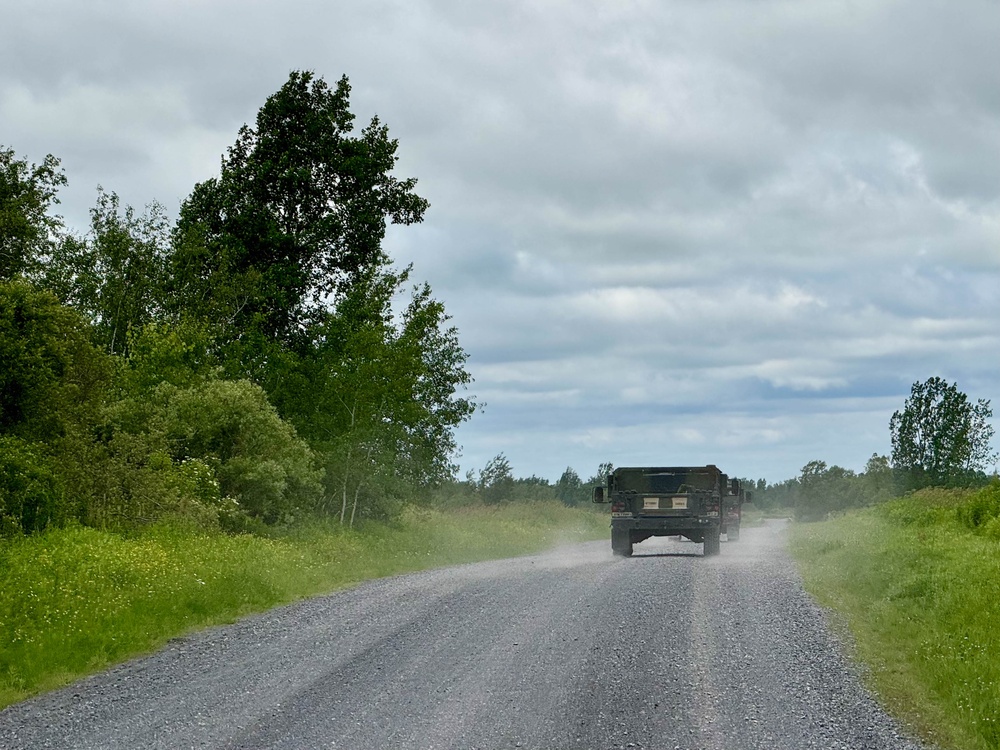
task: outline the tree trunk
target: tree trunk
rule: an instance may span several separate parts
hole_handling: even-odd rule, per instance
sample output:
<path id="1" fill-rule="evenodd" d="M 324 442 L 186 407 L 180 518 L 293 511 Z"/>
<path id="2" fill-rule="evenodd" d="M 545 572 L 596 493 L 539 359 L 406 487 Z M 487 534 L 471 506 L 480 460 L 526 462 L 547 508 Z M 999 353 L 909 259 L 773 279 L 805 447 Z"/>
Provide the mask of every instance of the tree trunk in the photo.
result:
<path id="1" fill-rule="evenodd" d="M 356 488 L 354 495 L 350 521 L 350 527 L 353 528 L 353 525 L 358 502 L 358 497 L 360 492 L 361 484 L 359 483 Z"/>

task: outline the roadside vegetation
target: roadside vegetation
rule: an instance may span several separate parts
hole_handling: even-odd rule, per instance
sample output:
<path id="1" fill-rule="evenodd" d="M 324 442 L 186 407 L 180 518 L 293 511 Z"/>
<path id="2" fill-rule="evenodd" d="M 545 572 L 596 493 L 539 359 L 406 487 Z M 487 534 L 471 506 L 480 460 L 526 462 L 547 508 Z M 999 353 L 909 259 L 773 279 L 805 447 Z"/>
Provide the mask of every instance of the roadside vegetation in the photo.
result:
<path id="1" fill-rule="evenodd" d="M 804 465 L 799 476 L 775 483 L 764 480 L 742 479 L 744 486 L 754 492 L 753 504 L 763 512 L 787 514 L 801 521 L 818 521 L 846 511 L 874 506 L 918 490 L 930 488 L 962 489 L 986 486 L 992 478 L 987 469 L 994 467 L 999 456 L 992 446 L 994 430 L 990 422 L 993 416 L 990 400 L 981 398 L 974 402 L 954 384 L 939 377 L 931 377 L 925 381 L 912 383 L 911 392 L 902 409 L 894 412 L 889 421 L 891 455 L 871 455 L 861 473 L 815 459 Z"/>
<path id="2" fill-rule="evenodd" d="M 607 536 L 607 517 L 590 509 L 575 509 L 550 499 L 448 509 L 410 508 L 392 522 L 367 522 L 350 529 L 333 520 L 316 520 L 275 531 L 271 535 L 229 534 L 165 521 L 125 534 L 72 525 L 0 543 L 0 708 L 150 650 L 190 630 L 233 621 L 242 616 L 309 596 L 329 592 L 364 580 L 447 565 L 533 553 L 564 544 Z"/>
<path id="3" fill-rule="evenodd" d="M 925 489 L 874 507 L 815 524 L 797 524 L 792 528 L 791 548 L 801 567 L 807 589 L 845 625 L 860 661 L 866 666 L 865 677 L 893 713 L 944 749 L 985 750 L 1000 747 L 1000 571 L 1000 481 L 978 490 Z"/>

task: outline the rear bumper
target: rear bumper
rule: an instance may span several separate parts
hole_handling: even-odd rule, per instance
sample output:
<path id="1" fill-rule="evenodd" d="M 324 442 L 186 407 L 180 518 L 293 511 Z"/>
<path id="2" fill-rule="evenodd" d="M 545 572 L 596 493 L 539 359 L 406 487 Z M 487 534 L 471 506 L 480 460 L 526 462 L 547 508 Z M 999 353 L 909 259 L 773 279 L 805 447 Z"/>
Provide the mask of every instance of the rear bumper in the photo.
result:
<path id="1" fill-rule="evenodd" d="M 662 516 L 635 516 L 631 518 L 613 518 L 611 522 L 612 528 L 617 529 L 638 530 L 660 532 L 666 535 L 676 534 L 688 531 L 696 531 L 701 532 L 722 526 L 720 517 L 690 516 L 681 517 L 675 516 L 666 517 Z"/>

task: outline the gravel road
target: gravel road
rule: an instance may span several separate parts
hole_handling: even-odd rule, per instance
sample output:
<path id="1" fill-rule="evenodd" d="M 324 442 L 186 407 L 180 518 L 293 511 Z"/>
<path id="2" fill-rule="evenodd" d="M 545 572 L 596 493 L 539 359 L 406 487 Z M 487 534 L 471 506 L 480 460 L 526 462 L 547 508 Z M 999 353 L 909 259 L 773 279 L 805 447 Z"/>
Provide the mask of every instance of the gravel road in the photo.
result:
<path id="1" fill-rule="evenodd" d="M 240 750 L 336 748 L 345 750 L 534 748 L 538 750 L 628 748 L 765 750 L 917 748 L 875 704 L 845 660 L 818 607 L 807 596 L 784 547 L 784 524 L 774 523 L 745 530 L 739 543 L 723 544 L 721 556 L 703 559 L 700 544 L 655 538 L 636 546 L 635 558 L 613 559 L 608 542 L 575 545 L 545 555 L 458 567 L 381 580 L 174 641 L 158 653 L 0 713 L 0 748 L 102 750 L 217 748 Z"/>

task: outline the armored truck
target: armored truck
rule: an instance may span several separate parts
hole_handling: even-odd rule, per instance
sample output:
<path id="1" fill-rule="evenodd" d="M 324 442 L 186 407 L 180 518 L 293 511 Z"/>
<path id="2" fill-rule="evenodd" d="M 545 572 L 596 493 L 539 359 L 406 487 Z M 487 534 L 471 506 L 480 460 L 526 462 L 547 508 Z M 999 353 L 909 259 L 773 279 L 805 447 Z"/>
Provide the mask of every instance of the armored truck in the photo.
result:
<path id="1" fill-rule="evenodd" d="M 611 532 L 612 550 L 615 555 L 632 556 L 633 545 L 653 536 L 683 536 L 696 543 L 704 543 L 704 556 L 717 555 L 720 550 L 721 535 L 729 530 L 738 538 L 740 517 L 739 509 L 745 496 L 737 479 L 732 481 L 714 465 L 696 467 L 619 467 L 608 475 L 607 486 L 594 487 L 593 502 L 611 504 Z"/>

